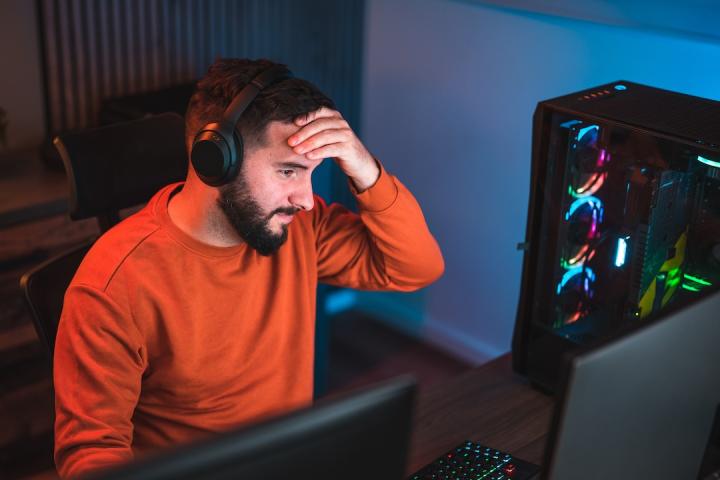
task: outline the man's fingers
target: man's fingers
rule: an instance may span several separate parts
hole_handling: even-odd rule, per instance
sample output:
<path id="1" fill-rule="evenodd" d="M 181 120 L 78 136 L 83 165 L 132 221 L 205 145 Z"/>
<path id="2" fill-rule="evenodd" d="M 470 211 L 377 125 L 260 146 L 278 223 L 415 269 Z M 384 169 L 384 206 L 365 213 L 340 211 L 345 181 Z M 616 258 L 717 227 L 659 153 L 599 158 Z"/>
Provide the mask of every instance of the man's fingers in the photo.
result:
<path id="1" fill-rule="evenodd" d="M 297 116 L 295 120 L 295 124 L 299 126 L 305 125 L 319 118 L 329 118 L 333 117 L 338 118 L 342 118 L 341 114 L 337 111 L 326 107 L 322 107 L 319 109 L 304 115 Z"/>
<path id="2" fill-rule="evenodd" d="M 333 143 L 316 149 L 309 152 L 305 155 L 308 159 L 313 160 L 328 158 L 333 157 L 341 157 L 346 147 L 343 143 Z"/>
<path id="3" fill-rule="evenodd" d="M 323 146 L 331 144 L 347 142 L 350 138 L 351 131 L 348 129 L 324 129 L 306 140 L 294 148 L 295 153 L 300 154 L 305 154 Z"/>
<path id="4" fill-rule="evenodd" d="M 341 129 L 345 129 L 349 130 L 349 126 L 344 119 L 333 117 L 319 118 L 308 124 L 292 135 L 288 139 L 288 143 L 291 147 L 295 147 L 299 146 L 309 138 L 324 130 Z"/>

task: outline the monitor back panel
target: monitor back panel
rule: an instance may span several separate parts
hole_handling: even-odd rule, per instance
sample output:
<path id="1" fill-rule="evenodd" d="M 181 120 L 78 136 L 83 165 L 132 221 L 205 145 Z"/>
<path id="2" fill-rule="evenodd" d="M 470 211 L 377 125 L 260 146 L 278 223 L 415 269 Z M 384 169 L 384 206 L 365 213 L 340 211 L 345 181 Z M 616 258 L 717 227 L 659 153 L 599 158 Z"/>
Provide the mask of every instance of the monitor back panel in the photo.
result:
<path id="1" fill-rule="evenodd" d="M 569 363 L 562 391 L 558 401 L 545 464 L 545 478 L 554 480 L 577 479 L 686 479 L 705 478 L 705 474 L 698 477 L 720 400 L 720 323 L 717 318 L 720 307 L 720 291 L 636 331 L 575 356 Z"/>
<path id="2" fill-rule="evenodd" d="M 369 479 L 394 480 L 402 478 L 405 469 L 416 387 L 411 377 L 400 377 L 354 392 L 331 398 L 322 399 L 312 406 L 239 429 L 217 434 L 209 438 L 158 453 L 98 474 L 92 478 L 98 480 L 218 480 L 241 479 L 284 480 L 290 478 L 327 480 L 339 478 L 353 480 Z"/>

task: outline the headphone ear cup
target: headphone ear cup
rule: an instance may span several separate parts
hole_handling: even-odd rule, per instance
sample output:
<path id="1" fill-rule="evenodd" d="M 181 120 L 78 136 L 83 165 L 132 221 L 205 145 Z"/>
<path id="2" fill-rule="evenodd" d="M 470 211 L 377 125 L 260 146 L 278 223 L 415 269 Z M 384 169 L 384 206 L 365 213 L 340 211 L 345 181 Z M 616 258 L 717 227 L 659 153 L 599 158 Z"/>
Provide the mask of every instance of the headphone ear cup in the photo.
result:
<path id="1" fill-rule="evenodd" d="M 191 152 L 191 162 L 196 173 L 203 182 L 211 186 L 219 186 L 228 182 L 231 178 L 232 172 L 237 170 L 237 141 L 233 132 L 225 132 L 220 124 L 214 123 L 206 126 L 195 136 Z"/>

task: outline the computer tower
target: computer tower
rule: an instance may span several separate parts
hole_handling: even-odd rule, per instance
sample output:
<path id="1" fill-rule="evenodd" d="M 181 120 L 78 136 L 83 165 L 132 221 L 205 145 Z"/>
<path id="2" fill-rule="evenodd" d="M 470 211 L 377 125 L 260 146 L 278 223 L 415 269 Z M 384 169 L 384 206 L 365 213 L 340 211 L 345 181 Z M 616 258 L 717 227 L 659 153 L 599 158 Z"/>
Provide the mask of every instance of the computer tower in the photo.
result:
<path id="1" fill-rule="evenodd" d="M 613 83 L 538 103 L 533 120 L 532 171 L 521 288 L 512 348 L 514 369 L 543 390 L 554 391 L 562 356 L 568 351 L 614 334 L 629 325 L 650 320 L 649 316 L 676 301 L 691 301 L 699 292 L 720 281 L 720 102 L 709 100 L 619 80 Z"/>

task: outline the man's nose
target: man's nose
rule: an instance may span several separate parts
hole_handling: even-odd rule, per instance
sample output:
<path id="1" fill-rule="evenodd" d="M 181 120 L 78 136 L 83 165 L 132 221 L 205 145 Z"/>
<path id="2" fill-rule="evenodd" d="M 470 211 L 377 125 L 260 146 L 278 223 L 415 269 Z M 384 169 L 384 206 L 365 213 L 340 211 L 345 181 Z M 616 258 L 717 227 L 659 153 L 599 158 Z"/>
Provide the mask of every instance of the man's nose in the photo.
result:
<path id="1" fill-rule="evenodd" d="M 314 199 L 313 195 L 312 182 L 309 180 L 305 182 L 294 191 L 293 192 L 289 200 L 293 206 L 299 209 L 308 211 L 312 209 L 314 205 Z"/>

